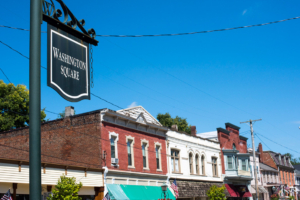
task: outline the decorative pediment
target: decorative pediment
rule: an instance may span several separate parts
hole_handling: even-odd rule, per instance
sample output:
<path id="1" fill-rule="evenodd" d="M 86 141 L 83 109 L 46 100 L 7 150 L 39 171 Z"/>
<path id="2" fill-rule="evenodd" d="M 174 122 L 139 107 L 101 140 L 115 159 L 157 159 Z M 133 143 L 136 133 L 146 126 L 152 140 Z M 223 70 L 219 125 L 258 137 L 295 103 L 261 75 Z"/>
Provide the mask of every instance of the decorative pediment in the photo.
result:
<path id="1" fill-rule="evenodd" d="M 154 124 L 160 126 L 162 126 L 158 120 L 154 117 L 145 109 L 141 106 L 137 106 L 135 107 L 129 108 L 117 111 L 117 113 L 119 113 L 133 118 L 136 119 L 137 122 L 145 124 Z"/>

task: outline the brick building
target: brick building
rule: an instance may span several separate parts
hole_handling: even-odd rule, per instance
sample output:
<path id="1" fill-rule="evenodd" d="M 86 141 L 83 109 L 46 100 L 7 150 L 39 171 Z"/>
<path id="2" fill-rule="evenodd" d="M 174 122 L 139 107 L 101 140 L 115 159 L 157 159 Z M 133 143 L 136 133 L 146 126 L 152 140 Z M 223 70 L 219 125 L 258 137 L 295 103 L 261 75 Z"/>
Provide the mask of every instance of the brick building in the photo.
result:
<path id="1" fill-rule="evenodd" d="M 166 136 L 168 128 L 164 127 L 149 113 L 143 107 L 140 106 L 117 111 L 105 109 L 100 112 L 101 118 L 101 143 L 103 156 L 105 155 L 103 163 L 105 170 L 104 178 L 106 187 L 105 192 L 109 192 L 112 199 L 160 199 L 162 194 L 161 185 L 167 182 L 168 178 L 167 173 Z M 168 198 L 175 199 L 172 193 L 168 188 Z M 142 193 L 145 196 L 141 197 Z"/>
<path id="2" fill-rule="evenodd" d="M 64 118 L 42 123 L 41 128 L 41 154 L 42 195 L 46 195 L 57 183 L 60 176 L 64 174 L 69 177 L 74 177 L 84 185 L 78 193 L 85 200 L 102 200 L 104 189 L 101 148 L 100 131 L 100 111 L 96 111 L 73 116 L 69 115 L 73 109 L 71 106 L 66 109 L 66 117 Z M 0 193 L 6 193 L 9 187 L 12 190 L 14 200 L 29 200 L 29 128 L 26 127 L 0 133 Z"/>
<path id="3" fill-rule="evenodd" d="M 284 155 L 271 151 L 263 151 L 262 145 L 260 143 L 259 148 L 260 154 L 260 162 L 261 162 L 277 170 L 279 174 L 279 176 L 280 186 L 276 186 L 276 193 L 283 197 L 286 196 L 295 196 L 295 186 L 294 188 L 295 183 L 294 168 L 290 162 L 290 158 Z M 269 190 L 272 191 L 273 194 L 273 190 Z"/>
<path id="4" fill-rule="evenodd" d="M 230 200 L 239 198 L 244 199 L 251 198 L 252 196 L 250 192 L 251 182 L 252 179 L 250 170 L 251 168 L 250 159 L 250 155 L 247 151 L 247 138 L 239 135 L 239 129 L 241 128 L 230 123 L 225 123 L 226 129 L 222 128 L 217 128 L 217 131 L 205 133 L 198 135 L 206 138 L 214 140 L 219 141 L 221 150 L 220 155 L 221 159 L 222 169 L 222 178 L 225 185 L 227 189 L 229 194 L 226 198 Z"/>

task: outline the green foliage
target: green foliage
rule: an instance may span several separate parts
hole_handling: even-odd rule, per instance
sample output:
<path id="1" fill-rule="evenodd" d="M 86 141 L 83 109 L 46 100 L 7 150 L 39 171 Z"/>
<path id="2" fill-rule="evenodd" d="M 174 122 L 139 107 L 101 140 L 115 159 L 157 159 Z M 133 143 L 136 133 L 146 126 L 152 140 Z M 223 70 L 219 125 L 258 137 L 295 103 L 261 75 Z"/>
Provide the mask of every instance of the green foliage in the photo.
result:
<path id="1" fill-rule="evenodd" d="M 67 177 L 64 175 L 59 178 L 57 185 L 56 184 L 55 189 L 52 189 L 52 195 L 51 193 L 49 197 L 47 197 L 47 200 L 80 200 L 83 198 L 79 197 L 78 198 L 78 193 L 81 187 L 82 187 L 82 183 L 81 182 L 77 184 L 76 182 L 76 178 L 74 177 Z"/>
<path id="2" fill-rule="evenodd" d="M 174 118 L 173 119 L 169 113 L 161 114 L 160 112 L 157 116 L 158 121 L 164 126 L 167 127 L 171 128 L 171 126 L 177 124 L 178 128 L 179 131 L 183 131 L 187 133 L 191 134 L 191 127 L 185 119 L 177 116 Z"/>
<path id="3" fill-rule="evenodd" d="M 290 200 L 294 200 L 296 198 L 293 196 L 289 196 L 288 199 Z"/>
<path id="4" fill-rule="evenodd" d="M 279 198 L 278 194 L 272 194 L 271 196 L 271 200 L 278 200 Z"/>
<path id="5" fill-rule="evenodd" d="M 212 185 L 208 191 L 207 190 L 207 195 L 210 200 L 226 200 L 226 196 L 224 192 L 225 191 L 225 187 L 224 185 L 221 187 L 217 187 L 216 185 Z"/>
<path id="6" fill-rule="evenodd" d="M 287 153 L 284 155 L 290 157 L 290 160 L 292 165 L 296 165 L 300 164 L 300 157 L 296 158 L 291 154 L 289 153 Z"/>
<path id="7" fill-rule="evenodd" d="M 12 83 L 6 84 L 0 79 L 0 131 L 10 130 L 10 128 L 15 128 L 24 127 L 29 125 L 29 91 L 25 85 L 20 84 L 16 86 Z M 46 116 L 44 109 L 41 112 L 41 122 L 43 122 Z"/>

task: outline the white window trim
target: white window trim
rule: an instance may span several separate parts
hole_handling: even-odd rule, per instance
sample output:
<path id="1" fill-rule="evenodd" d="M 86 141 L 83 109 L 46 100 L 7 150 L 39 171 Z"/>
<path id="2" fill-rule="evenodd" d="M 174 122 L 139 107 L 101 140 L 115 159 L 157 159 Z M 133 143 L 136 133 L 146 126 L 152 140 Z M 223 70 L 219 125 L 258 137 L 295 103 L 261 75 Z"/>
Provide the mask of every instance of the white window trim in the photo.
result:
<path id="1" fill-rule="evenodd" d="M 171 154 L 172 152 L 172 150 L 174 151 L 178 151 L 178 167 L 179 171 L 177 172 L 178 171 L 173 171 L 174 168 L 175 170 L 175 159 L 174 157 L 173 169 L 171 164 L 172 160 L 172 153 L 171 155 L 170 158 L 170 162 L 171 172 L 176 174 L 181 173 L 181 156 L 180 152 L 181 154 L 181 149 L 177 148 L 172 148 L 174 147 L 170 148 L 170 152 Z"/>
<path id="2" fill-rule="evenodd" d="M 206 154 L 202 152 L 200 156 L 200 171 L 201 175 L 206 176 Z M 201 164 L 202 160 L 202 155 L 204 157 L 204 161 L 203 166 L 204 171 L 203 173 L 202 166 L 202 162 Z"/>
<path id="3" fill-rule="evenodd" d="M 148 153 L 149 141 L 145 139 L 142 139 L 141 142 L 141 146 L 144 144 L 146 144 L 145 148 L 146 154 L 146 167 L 143 166 L 144 171 L 145 170 L 149 170 L 149 164 L 148 160 L 149 156 L 148 158 Z"/>
<path id="4" fill-rule="evenodd" d="M 195 155 L 195 174 L 200 175 L 201 175 L 201 154 L 198 152 L 196 152 Z M 198 155 L 198 174 L 197 171 L 197 166 L 196 168 L 197 165 L 196 158 Z"/>
<path id="5" fill-rule="evenodd" d="M 154 143 L 155 148 L 155 152 L 156 150 L 157 145 L 159 148 L 159 152 L 158 150 L 159 156 L 159 169 L 156 169 L 156 171 L 162 171 L 162 167 L 161 152 L 162 147 L 161 143 L 157 142 Z M 155 157 L 156 159 L 156 156 Z"/>
<path id="6" fill-rule="evenodd" d="M 109 140 L 111 140 L 111 137 L 115 137 L 116 138 L 115 141 L 115 157 L 118 158 L 118 144 L 117 146 L 119 138 L 119 134 L 118 134 L 114 132 L 109 132 Z"/>
<path id="7" fill-rule="evenodd" d="M 194 174 L 194 161 L 195 157 L 193 152 L 192 151 L 188 151 L 188 157 L 189 171 L 190 174 Z M 191 158 L 192 165 L 192 169 L 190 169 L 190 153 L 192 155 Z"/>
<path id="8" fill-rule="evenodd" d="M 129 135 L 130 136 L 126 136 L 126 146 L 129 139 L 130 140 L 132 141 L 131 146 L 131 150 L 132 156 L 131 154 L 132 158 L 132 165 L 128 165 L 128 168 L 135 168 L 134 155 L 134 150 L 133 146 L 134 148 L 135 138 Z M 128 156 L 128 151 L 127 154 Z"/>

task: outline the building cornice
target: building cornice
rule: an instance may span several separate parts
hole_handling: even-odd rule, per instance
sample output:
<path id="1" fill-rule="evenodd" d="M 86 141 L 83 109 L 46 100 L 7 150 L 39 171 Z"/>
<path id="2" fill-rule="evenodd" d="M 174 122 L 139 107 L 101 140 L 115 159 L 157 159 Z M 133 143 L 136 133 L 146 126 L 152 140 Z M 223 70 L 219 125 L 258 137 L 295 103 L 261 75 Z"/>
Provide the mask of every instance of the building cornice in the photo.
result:
<path id="1" fill-rule="evenodd" d="M 230 134 L 230 131 L 227 130 L 223 128 L 220 127 L 216 129 L 218 130 L 216 131 L 224 133 L 228 135 Z"/>
<path id="2" fill-rule="evenodd" d="M 249 139 L 243 136 L 239 136 L 240 139 L 243 140 L 247 141 Z"/>
<path id="3" fill-rule="evenodd" d="M 154 174 L 139 172 L 124 171 L 120 170 L 112 170 L 110 168 L 107 174 L 108 175 L 118 174 L 119 175 L 128 175 L 135 176 L 148 177 L 152 177 L 167 178 L 168 176 L 169 175 L 158 174 Z"/>
<path id="4" fill-rule="evenodd" d="M 237 126 L 230 123 L 225 123 L 226 128 L 227 126 L 232 128 L 236 130 L 239 130 L 241 128 Z"/>
<path id="5" fill-rule="evenodd" d="M 214 147 L 207 145 L 203 144 L 195 143 L 188 141 L 176 138 L 171 136 L 168 136 L 166 137 L 168 141 L 173 142 L 179 144 L 187 145 L 188 144 L 192 145 L 196 147 L 203 146 L 203 147 L 213 149 L 219 152 L 222 149 Z"/>

